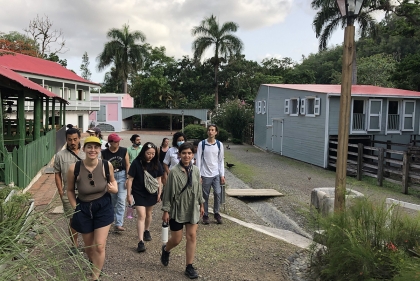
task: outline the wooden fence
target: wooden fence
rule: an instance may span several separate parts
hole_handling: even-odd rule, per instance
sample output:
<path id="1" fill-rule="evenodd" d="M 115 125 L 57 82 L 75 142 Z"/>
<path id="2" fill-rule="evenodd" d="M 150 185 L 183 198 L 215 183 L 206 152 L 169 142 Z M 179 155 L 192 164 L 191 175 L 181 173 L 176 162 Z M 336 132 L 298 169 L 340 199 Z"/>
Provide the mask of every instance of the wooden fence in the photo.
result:
<path id="1" fill-rule="evenodd" d="M 12 152 L 7 152 L 4 156 L 4 181 L 6 185 L 12 183 L 24 189 L 31 181 L 43 166 L 45 166 L 53 157 L 56 151 L 56 130 L 51 130 L 38 139 L 22 147 L 17 148 L 15 147 Z"/>
<path id="2" fill-rule="evenodd" d="M 407 146 L 407 150 L 395 150 L 381 147 L 367 146 L 361 143 L 357 144 L 348 143 L 348 151 L 347 172 L 356 176 L 358 180 L 362 180 L 362 175 L 365 175 L 376 178 L 379 186 L 383 186 L 383 181 L 385 180 L 401 185 L 403 193 L 407 194 L 409 186 L 420 183 L 420 148 L 407 145 L 397 145 L 400 146 Z M 336 167 L 336 160 L 337 146 L 338 142 L 334 140 L 330 140 L 329 145 L 329 166 Z"/>

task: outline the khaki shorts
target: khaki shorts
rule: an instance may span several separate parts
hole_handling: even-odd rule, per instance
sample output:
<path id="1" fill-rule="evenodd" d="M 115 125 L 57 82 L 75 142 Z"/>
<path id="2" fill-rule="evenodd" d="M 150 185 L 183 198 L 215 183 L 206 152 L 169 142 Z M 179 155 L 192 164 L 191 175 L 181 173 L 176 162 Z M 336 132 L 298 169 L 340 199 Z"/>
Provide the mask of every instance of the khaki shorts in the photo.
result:
<path id="1" fill-rule="evenodd" d="M 64 193 L 61 199 L 63 207 L 65 217 L 72 218 L 74 211 L 69 201 L 67 196 L 67 192 L 65 190 Z"/>

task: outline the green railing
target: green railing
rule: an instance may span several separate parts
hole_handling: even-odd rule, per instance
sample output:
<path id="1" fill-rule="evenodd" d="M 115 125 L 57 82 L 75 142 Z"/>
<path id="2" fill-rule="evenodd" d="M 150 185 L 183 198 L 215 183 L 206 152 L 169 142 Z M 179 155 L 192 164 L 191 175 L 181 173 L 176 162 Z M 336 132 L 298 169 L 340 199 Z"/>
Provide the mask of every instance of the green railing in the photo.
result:
<path id="1" fill-rule="evenodd" d="M 4 181 L 6 185 L 10 184 L 12 182 L 16 185 L 23 188 L 27 186 L 43 166 L 45 166 L 51 160 L 55 153 L 56 134 L 56 130 L 51 130 L 38 139 L 22 147 L 17 148 L 15 147 L 12 152 L 8 152 L 3 156 L 4 165 L 3 169 L 4 173 Z M 7 151 L 7 149 L 3 150 Z"/>

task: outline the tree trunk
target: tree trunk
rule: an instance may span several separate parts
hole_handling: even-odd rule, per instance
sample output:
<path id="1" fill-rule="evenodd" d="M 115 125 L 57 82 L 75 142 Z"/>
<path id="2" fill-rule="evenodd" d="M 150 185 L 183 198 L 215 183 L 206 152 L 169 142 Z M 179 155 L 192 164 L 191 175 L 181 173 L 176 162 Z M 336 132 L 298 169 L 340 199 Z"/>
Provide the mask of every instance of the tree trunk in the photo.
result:
<path id="1" fill-rule="evenodd" d="M 127 92 L 127 80 L 124 80 L 123 85 L 123 90 L 126 95 Z"/>
<path id="2" fill-rule="evenodd" d="M 356 53 L 356 43 L 354 46 L 354 50 L 352 64 L 352 85 L 357 85 L 357 70 Z"/>
<path id="3" fill-rule="evenodd" d="M 214 76 L 215 84 L 215 109 L 219 108 L 218 107 L 218 102 L 219 104 L 218 99 L 218 64 L 216 63 L 214 67 L 215 77 Z"/>

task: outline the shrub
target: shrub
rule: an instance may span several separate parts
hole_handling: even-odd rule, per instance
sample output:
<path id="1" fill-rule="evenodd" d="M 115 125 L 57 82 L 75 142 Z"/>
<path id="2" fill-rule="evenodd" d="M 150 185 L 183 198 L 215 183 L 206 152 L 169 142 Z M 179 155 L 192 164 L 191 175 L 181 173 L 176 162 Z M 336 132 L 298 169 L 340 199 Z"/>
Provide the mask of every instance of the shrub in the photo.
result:
<path id="1" fill-rule="evenodd" d="M 203 139 L 203 137 L 204 135 L 207 139 L 206 128 L 200 125 L 189 124 L 191 125 L 187 125 L 184 129 L 184 134 L 186 135 L 187 139 Z"/>
<path id="2" fill-rule="evenodd" d="M 232 141 L 232 143 L 237 144 L 242 144 L 242 140 L 241 139 L 233 138 Z"/>
<path id="3" fill-rule="evenodd" d="M 402 269 L 410 262 L 405 250 L 407 241 L 419 239 L 420 227 L 419 218 L 410 218 L 404 215 L 396 208 L 387 209 L 385 203 L 380 204 L 362 198 L 352 201 L 352 205 L 342 212 L 336 213 L 326 218 L 318 218 L 318 223 L 323 231 L 323 242 L 325 247 L 321 249 L 314 244 L 311 248 L 312 267 L 320 276 L 320 280 L 390 280 L 399 274 Z M 403 239 L 401 235 L 402 231 L 405 235 Z"/>
<path id="4" fill-rule="evenodd" d="M 229 138 L 229 133 L 224 129 L 219 127 L 218 130 L 219 131 L 217 135 L 216 134 L 216 139 L 222 142 L 226 142 Z M 205 133 L 205 138 L 209 137 L 207 135 L 207 130 Z"/>

